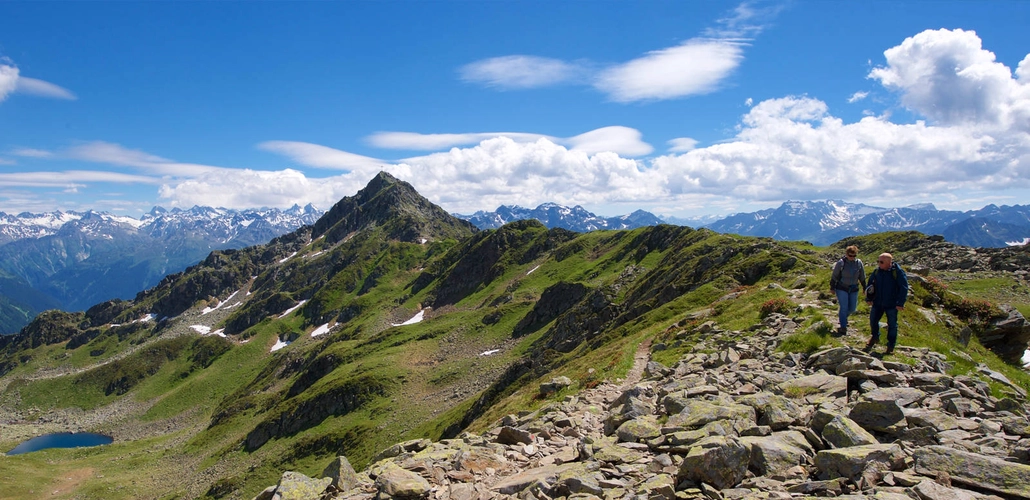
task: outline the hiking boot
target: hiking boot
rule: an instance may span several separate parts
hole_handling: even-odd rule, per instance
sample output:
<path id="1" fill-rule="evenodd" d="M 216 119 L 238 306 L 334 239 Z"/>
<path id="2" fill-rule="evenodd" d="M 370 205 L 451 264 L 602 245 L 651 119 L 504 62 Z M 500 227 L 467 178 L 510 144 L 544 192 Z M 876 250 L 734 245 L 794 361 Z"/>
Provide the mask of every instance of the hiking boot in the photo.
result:
<path id="1" fill-rule="evenodd" d="M 877 342 L 878 341 L 870 339 L 866 345 L 863 350 L 866 354 L 871 353 L 874 347 L 877 343 Z"/>
<path id="2" fill-rule="evenodd" d="M 847 327 L 842 326 L 838 328 L 837 331 L 838 336 L 845 336 L 847 333 Z"/>
<path id="3" fill-rule="evenodd" d="M 885 349 L 884 355 L 889 355 L 893 353 L 894 351 L 894 346 L 892 345 L 888 345 L 886 351 Z"/>

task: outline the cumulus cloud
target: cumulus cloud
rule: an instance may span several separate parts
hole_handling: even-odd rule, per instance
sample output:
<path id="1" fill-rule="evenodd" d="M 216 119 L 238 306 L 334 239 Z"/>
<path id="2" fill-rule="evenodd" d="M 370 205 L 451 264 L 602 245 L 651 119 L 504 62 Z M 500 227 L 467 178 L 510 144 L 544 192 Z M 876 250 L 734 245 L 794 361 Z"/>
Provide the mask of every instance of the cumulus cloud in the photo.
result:
<path id="1" fill-rule="evenodd" d="M 397 149 L 436 151 L 453 147 L 473 145 L 492 138 L 504 137 L 519 143 L 529 143 L 544 139 L 556 144 L 565 145 L 576 151 L 582 151 L 589 154 L 606 151 L 628 156 L 639 156 L 651 153 L 654 149 L 651 145 L 643 141 L 641 132 L 632 128 L 621 126 L 610 126 L 597 129 L 572 137 L 564 138 L 532 133 L 503 133 L 423 134 L 407 132 L 379 132 L 368 137 L 367 142 L 378 147 Z"/>
<path id="2" fill-rule="evenodd" d="M 595 84 L 597 88 L 607 93 L 612 100 L 619 102 L 647 100 L 670 99 L 712 92 L 740 63 L 743 58 L 743 46 L 735 42 L 723 40 L 691 40 L 679 46 L 651 52 L 642 57 L 608 69 L 600 73 Z"/>
<path id="3" fill-rule="evenodd" d="M 309 178 L 299 171 L 290 169 L 278 171 L 258 171 L 247 169 L 227 169 L 222 171 L 210 172 L 192 179 L 162 185 L 159 190 L 159 196 L 173 207 L 209 206 L 214 205 L 228 208 L 285 207 L 310 203 L 320 207 L 330 207 L 343 197 L 352 195 L 372 177 L 365 175 L 360 176 L 349 174 L 325 178 Z"/>
<path id="4" fill-rule="evenodd" d="M 868 75 L 889 89 L 900 92 L 903 105 L 941 125 L 967 125 L 1003 129 L 1015 127 L 1030 132 L 1030 82 L 1019 76 L 1025 74 L 1025 59 L 1017 70 L 1017 80 L 1010 69 L 996 60 L 994 53 L 983 49 L 980 38 L 972 31 L 940 29 L 924 31 L 885 51 L 886 66 L 874 68 Z"/>
<path id="5" fill-rule="evenodd" d="M 464 81 L 483 84 L 502 89 L 522 89 L 535 88 L 576 81 L 586 72 L 586 68 L 576 64 L 550 58 L 526 55 L 511 55 L 486 59 L 467 64 L 459 69 L 460 76 Z"/>

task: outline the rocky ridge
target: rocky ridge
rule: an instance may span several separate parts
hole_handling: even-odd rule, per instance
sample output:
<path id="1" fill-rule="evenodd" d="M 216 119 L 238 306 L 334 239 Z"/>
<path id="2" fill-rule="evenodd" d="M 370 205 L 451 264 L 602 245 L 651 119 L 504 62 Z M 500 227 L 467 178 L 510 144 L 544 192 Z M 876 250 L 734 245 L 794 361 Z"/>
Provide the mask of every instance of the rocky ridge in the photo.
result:
<path id="1" fill-rule="evenodd" d="M 810 355 L 777 351 L 781 342 L 800 328 L 794 318 L 773 314 L 746 332 L 721 331 L 712 321 L 690 328 L 677 324 L 676 342 L 697 342 L 672 368 L 648 361 L 640 381 L 631 376 L 623 385 L 607 382 L 531 412 L 504 417 L 492 431 L 436 442 L 418 440 L 400 443 L 381 452 L 367 469 L 356 473 L 344 456 L 333 460 L 318 480 L 290 471 L 256 499 L 314 499 L 424 498 L 442 500 L 589 498 L 675 499 L 704 498 L 714 499 L 820 497 L 926 499 L 1030 498 L 1030 424 L 1025 390 L 983 365 L 971 376 L 950 376 L 945 356 L 929 350 L 898 346 L 895 356 L 871 355 L 851 347 L 830 347 Z M 572 382 L 561 377 L 541 385 L 541 393 L 560 390 Z M 1001 389 L 1001 397 L 992 396 L 988 381 Z"/>

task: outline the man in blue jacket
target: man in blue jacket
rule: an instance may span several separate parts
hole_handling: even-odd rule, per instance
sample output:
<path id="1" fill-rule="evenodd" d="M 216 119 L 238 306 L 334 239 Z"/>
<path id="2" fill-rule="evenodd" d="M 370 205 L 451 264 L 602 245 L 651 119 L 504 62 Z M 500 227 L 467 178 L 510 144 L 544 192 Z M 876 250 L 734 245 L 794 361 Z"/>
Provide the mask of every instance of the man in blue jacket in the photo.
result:
<path id="1" fill-rule="evenodd" d="M 908 296 L 909 287 L 907 277 L 905 273 L 898 264 L 894 263 L 891 253 L 882 253 L 877 260 L 878 268 L 870 274 L 869 285 L 866 291 L 866 300 L 871 306 L 870 317 L 871 337 L 865 348 L 866 353 L 872 352 L 873 348 L 879 341 L 879 321 L 885 314 L 887 318 L 887 348 L 884 355 L 892 354 L 896 344 L 898 332 L 898 313 L 903 309 Z"/>

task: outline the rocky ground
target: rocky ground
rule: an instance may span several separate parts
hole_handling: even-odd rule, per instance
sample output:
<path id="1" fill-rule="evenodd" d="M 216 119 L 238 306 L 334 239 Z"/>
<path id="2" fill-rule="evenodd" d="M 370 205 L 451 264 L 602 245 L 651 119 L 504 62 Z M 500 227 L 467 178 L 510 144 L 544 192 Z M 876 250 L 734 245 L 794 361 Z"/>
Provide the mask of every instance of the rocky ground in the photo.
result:
<path id="1" fill-rule="evenodd" d="M 641 358 L 642 378 L 622 384 L 606 383 L 530 413 L 506 416 L 491 432 L 438 442 L 420 440 L 401 443 L 383 451 L 365 471 L 355 472 L 344 457 L 338 457 L 317 480 L 289 471 L 257 499 L 369 499 L 375 497 L 481 500 L 491 498 L 547 499 L 558 498 L 713 499 L 823 497 L 923 499 L 1030 498 L 1030 424 L 1025 391 L 984 366 L 973 376 L 949 376 L 943 355 L 900 345 L 893 356 L 870 355 L 851 347 L 830 348 L 810 355 L 775 352 L 776 346 L 799 327 L 791 318 L 774 314 L 747 334 L 721 331 L 710 322 L 679 335 L 697 341 L 696 349 L 669 368 Z M 988 379 L 1005 389 L 1003 398 L 990 395 Z M 555 380 L 543 387 L 552 389 L 569 381 Z"/>

